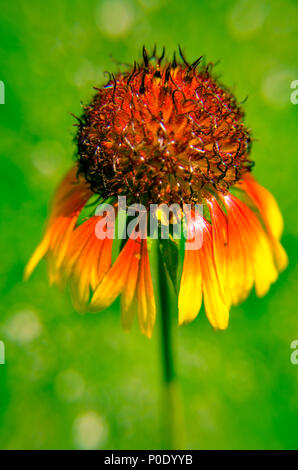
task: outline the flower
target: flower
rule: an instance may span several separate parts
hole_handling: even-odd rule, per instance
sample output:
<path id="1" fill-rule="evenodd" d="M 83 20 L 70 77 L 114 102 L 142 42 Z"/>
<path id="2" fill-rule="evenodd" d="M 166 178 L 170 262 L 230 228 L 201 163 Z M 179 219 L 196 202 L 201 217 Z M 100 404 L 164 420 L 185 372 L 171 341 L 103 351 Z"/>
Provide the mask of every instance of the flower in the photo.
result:
<path id="1" fill-rule="evenodd" d="M 109 203 L 117 214 L 119 210 L 118 198 L 126 196 L 128 204 L 140 204 L 147 209 L 152 204 L 176 204 L 180 207 L 187 203 L 190 209 L 187 219 L 187 242 L 199 238 L 203 242 L 195 249 L 185 250 L 178 299 L 179 324 L 190 322 L 199 314 L 203 298 L 207 317 L 214 328 L 225 329 L 228 324 L 230 307 L 244 300 L 254 286 L 257 296 L 263 296 L 287 264 L 287 256 L 279 241 L 283 227 L 282 218 L 275 199 L 268 191 L 257 183 L 251 174 L 253 163 L 249 157 L 251 148 L 251 136 L 243 121 L 244 113 L 229 90 L 220 84 L 211 72 L 212 64 L 200 65 L 201 58 L 189 65 L 180 50 L 181 61 L 177 63 L 175 55 L 172 62 L 163 64 L 164 53 L 158 58 L 154 52 L 150 58 L 144 47 L 142 64 L 136 64 L 127 72 L 111 76 L 107 85 L 97 90 L 90 105 L 84 107 L 84 114 L 79 120 L 77 136 L 78 160 L 61 183 L 55 195 L 45 235 L 26 267 L 25 274 L 26 279 L 41 259 L 47 257 L 50 281 L 63 286 L 69 280 L 74 304 L 78 310 L 98 311 L 107 307 L 121 294 L 122 322 L 125 329 L 129 329 L 136 311 L 142 332 L 150 338 L 156 317 L 156 306 L 149 259 L 150 241 L 134 230 L 127 241 L 123 242 L 118 256 L 112 262 L 112 255 L 116 242 L 110 236 L 98 237 L 96 233 L 99 221 L 106 227 L 106 219 L 103 214 L 90 213 L 98 202 Z M 203 214 L 195 212 L 194 205 L 203 205 Z M 164 261 L 168 268 L 169 258 L 165 254 Z M 175 247 L 175 241 L 171 238 L 170 245 Z"/>

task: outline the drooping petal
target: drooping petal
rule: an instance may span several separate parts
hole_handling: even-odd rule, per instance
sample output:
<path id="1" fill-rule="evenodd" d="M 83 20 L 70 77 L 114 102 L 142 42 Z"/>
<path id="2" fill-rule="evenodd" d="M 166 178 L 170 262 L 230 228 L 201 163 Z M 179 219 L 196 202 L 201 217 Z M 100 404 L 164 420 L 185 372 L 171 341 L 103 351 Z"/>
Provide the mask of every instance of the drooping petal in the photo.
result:
<path id="1" fill-rule="evenodd" d="M 24 271 L 24 278 L 27 279 L 43 257 L 48 253 L 50 281 L 54 282 L 59 280 L 59 269 L 64 258 L 71 233 L 76 223 L 78 215 L 92 194 L 85 180 L 77 177 L 77 168 L 75 165 L 67 174 L 59 186 L 54 197 L 51 212 L 45 234 L 42 240 L 31 257 Z"/>
<path id="2" fill-rule="evenodd" d="M 60 268 L 68 247 L 69 241 L 73 230 L 77 221 L 77 215 L 70 217 L 60 216 L 53 220 L 49 229 L 50 239 L 49 245 L 47 250 L 46 257 L 48 264 L 48 271 L 50 285 L 56 283 L 63 286 L 63 280 L 61 274 Z"/>
<path id="3" fill-rule="evenodd" d="M 221 208 L 215 197 L 212 197 L 206 200 L 209 209 L 212 225 L 212 240 L 214 260 L 219 281 L 224 299 L 227 306 L 231 305 L 231 298 L 228 281 L 228 234 L 227 219 L 225 214 Z"/>
<path id="4" fill-rule="evenodd" d="M 98 311 L 106 308 L 113 303 L 113 302 L 124 289 L 127 283 L 126 301 L 126 305 L 130 305 L 130 299 L 132 299 L 134 294 L 134 288 L 135 284 L 130 277 L 130 281 L 128 283 L 129 274 L 133 276 L 137 276 L 138 272 L 141 248 L 140 240 L 132 238 L 129 238 L 125 245 L 118 256 L 115 262 L 106 275 L 103 280 L 96 289 L 92 297 L 91 304 L 92 311 Z"/>
<path id="5" fill-rule="evenodd" d="M 96 225 L 101 217 L 97 216 L 93 216 L 75 229 L 71 234 L 63 267 L 66 277 L 70 277 L 70 283 L 73 300 L 75 305 L 78 310 L 85 310 L 90 298 L 90 290 L 95 290 L 100 283 L 111 266 L 112 250 L 112 246 L 113 240 L 109 238 L 99 239 L 96 236 Z"/>
<path id="6" fill-rule="evenodd" d="M 156 308 L 153 289 L 152 279 L 151 275 L 147 244 L 147 240 L 142 238 L 141 243 L 141 250 L 139 268 L 139 273 L 137 283 L 137 299 L 138 317 L 140 328 L 143 333 L 150 338 L 152 335 L 152 331 L 155 323 L 156 315 Z"/>
<path id="7" fill-rule="evenodd" d="M 147 244 L 147 240 L 132 236 L 127 242 L 113 265 L 101 283 L 94 292 L 91 302 L 91 307 L 92 311 L 98 311 L 106 308 L 121 294 L 122 323 L 125 330 L 130 330 L 134 314 L 137 313 L 140 327 L 142 332 L 149 337 L 151 337 L 156 315 L 156 306 L 154 296 L 149 260 Z"/>
<path id="8" fill-rule="evenodd" d="M 138 309 L 137 299 L 136 292 L 136 288 L 138 279 L 139 265 L 140 259 L 138 255 L 132 259 L 126 282 L 123 289 L 121 297 L 121 319 L 122 325 L 125 331 L 130 331 L 133 321 L 135 315 L 137 315 Z"/>
<path id="9" fill-rule="evenodd" d="M 243 266 L 246 271 L 246 282 L 244 277 L 243 291 L 237 291 L 241 299 L 247 295 L 254 281 L 257 296 L 262 296 L 266 294 L 270 286 L 277 278 L 277 273 L 273 259 L 269 241 L 257 217 L 244 203 L 234 196 L 230 194 L 223 198 L 228 212 L 228 225 L 230 232 L 233 238 L 228 240 L 229 246 L 232 248 L 238 238 L 238 248 L 241 250 L 238 254 L 238 264 L 242 255 L 244 261 Z M 231 266 L 229 278 L 235 283 L 240 274 L 234 263 L 232 268 L 229 258 L 229 267 Z M 237 269 L 233 274 L 232 269 Z M 240 299 L 235 298 L 236 302 Z"/>
<path id="10" fill-rule="evenodd" d="M 86 180 L 80 175 L 78 175 L 78 169 L 76 165 L 70 169 L 58 187 L 54 195 L 52 203 L 52 207 L 50 215 L 50 220 L 59 216 L 68 216 L 71 214 L 81 210 L 82 206 L 82 201 L 87 201 L 93 193 L 92 193 Z"/>
<path id="11" fill-rule="evenodd" d="M 225 298 L 222 292 L 213 255 L 212 230 L 211 226 L 202 216 L 199 221 L 201 228 L 204 232 L 202 248 L 199 250 L 200 256 L 200 263 L 202 272 L 203 290 L 204 302 L 206 314 L 213 327 L 217 329 L 227 329 L 229 318 L 229 308 L 226 303 Z"/>
<path id="12" fill-rule="evenodd" d="M 272 194 L 265 188 L 256 182 L 251 174 L 246 173 L 243 178 L 238 184 L 238 186 L 245 190 L 249 196 L 255 204 L 259 211 L 265 223 L 268 233 L 272 234 L 273 238 L 280 239 L 283 231 L 283 219 L 280 210 L 276 201 Z"/>
<path id="13" fill-rule="evenodd" d="M 274 255 L 274 259 L 276 264 L 276 266 L 279 272 L 283 271 L 288 265 L 288 257 L 286 252 L 278 239 L 271 239 L 271 243 L 272 249 Z"/>
<path id="14" fill-rule="evenodd" d="M 238 219 L 238 210 L 233 210 L 232 197 L 229 195 L 223 198 L 227 209 L 228 219 L 228 249 L 227 272 L 228 287 L 230 294 L 231 303 L 235 305 L 243 301 L 248 295 L 253 285 L 253 271 L 250 256 L 249 237 L 246 232 L 245 227 L 245 222 L 242 217 Z"/>
<path id="15" fill-rule="evenodd" d="M 49 241 L 48 239 L 50 235 L 49 232 L 47 234 L 39 244 L 36 248 L 34 252 L 31 256 L 26 266 L 25 265 L 24 276 L 24 280 L 27 280 L 30 276 L 39 262 L 45 255 L 47 252 L 49 245 Z"/>
<path id="16" fill-rule="evenodd" d="M 256 182 L 251 174 L 247 174 L 238 184 L 239 187 L 244 190 L 255 205 L 264 221 L 269 238 L 270 236 L 271 245 L 275 261 L 278 271 L 284 270 L 288 264 L 288 258 L 286 253 L 279 240 L 281 237 L 283 229 L 283 219 L 276 201 L 272 194 L 266 189 Z"/>
<path id="17" fill-rule="evenodd" d="M 223 296 L 214 260 L 212 236 L 212 227 L 201 215 L 196 214 L 195 219 L 187 222 L 191 225 L 188 232 L 190 237 L 203 241 L 194 250 L 186 249 L 179 295 L 179 322 L 182 323 L 192 320 L 198 314 L 201 303 L 202 295 L 203 290 L 205 310 L 208 318 L 213 327 L 219 329 L 225 329 L 228 324 L 229 312 L 228 307 Z"/>
<path id="18" fill-rule="evenodd" d="M 184 259 L 178 301 L 178 317 L 179 325 L 190 322 L 196 318 L 200 310 L 202 301 L 202 277 L 201 272 L 200 259 L 198 250 L 187 250 L 186 248 L 184 255 Z M 189 241 L 194 241 L 190 230 L 189 229 Z"/>

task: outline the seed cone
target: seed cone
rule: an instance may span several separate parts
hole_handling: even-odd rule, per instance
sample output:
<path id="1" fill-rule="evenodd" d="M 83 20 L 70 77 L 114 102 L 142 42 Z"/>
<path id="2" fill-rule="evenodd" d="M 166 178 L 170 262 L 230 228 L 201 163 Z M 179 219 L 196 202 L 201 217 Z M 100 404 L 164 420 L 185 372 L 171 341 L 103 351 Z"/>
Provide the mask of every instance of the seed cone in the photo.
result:
<path id="1" fill-rule="evenodd" d="M 79 172 L 83 173 L 92 190 L 106 198 L 124 195 L 131 201 L 148 205 L 152 203 L 198 203 L 205 194 L 215 190 L 224 193 L 242 177 L 254 164 L 249 158 L 250 145 L 251 141 L 249 132 L 243 123 L 243 112 L 237 104 L 235 97 L 211 75 L 210 66 L 198 66 L 199 60 L 190 65 L 183 57 L 182 63 L 177 64 L 175 56 L 173 62 L 162 65 L 162 58 L 149 58 L 144 48 L 143 54 L 144 58 L 143 63 L 137 64 L 128 72 L 113 76 L 105 87 L 98 89 L 90 105 L 85 107 L 77 135 L 78 145 Z"/>

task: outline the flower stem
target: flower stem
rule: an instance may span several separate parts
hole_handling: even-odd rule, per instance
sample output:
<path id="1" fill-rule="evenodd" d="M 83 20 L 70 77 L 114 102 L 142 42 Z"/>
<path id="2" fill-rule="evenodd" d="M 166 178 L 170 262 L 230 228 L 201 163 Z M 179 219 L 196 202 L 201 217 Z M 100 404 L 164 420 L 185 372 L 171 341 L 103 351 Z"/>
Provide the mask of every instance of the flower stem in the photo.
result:
<path id="1" fill-rule="evenodd" d="M 166 435 L 166 440 L 165 444 L 168 449 L 183 449 L 183 444 L 184 432 L 181 405 L 179 391 L 175 373 L 172 334 L 171 323 L 170 300 L 169 296 L 168 281 L 166 270 L 159 244 L 158 255 L 159 291 L 159 300 L 161 323 L 161 352 L 163 361 L 164 405 L 164 420 Z"/>

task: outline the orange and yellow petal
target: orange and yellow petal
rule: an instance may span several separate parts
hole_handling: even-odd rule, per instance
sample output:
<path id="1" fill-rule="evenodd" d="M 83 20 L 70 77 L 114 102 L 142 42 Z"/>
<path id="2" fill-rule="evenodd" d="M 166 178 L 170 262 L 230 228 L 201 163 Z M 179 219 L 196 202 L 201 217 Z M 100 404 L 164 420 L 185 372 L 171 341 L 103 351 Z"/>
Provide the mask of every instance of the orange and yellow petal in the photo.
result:
<path id="1" fill-rule="evenodd" d="M 256 182 L 252 175 L 248 174 L 238 183 L 238 187 L 244 190 L 249 197 L 253 202 L 258 210 L 264 222 L 267 232 L 269 236 L 276 266 L 279 272 L 285 269 L 288 264 L 288 258 L 286 253 L 280 242 L 283 229 L 283 219 L 277 203 L 272 194 L 265 188 Z"/>
<path id="2" fill-rule="evenodd" d="M 212 197 L 206 201 L 210 212 L 212 227 L 212 241 L 214 260 L 216 270 L 221 288 L 222 293 L 224 297 L 226 305 L 231 305 L 231 297 L 228 285 L 228 227 L 226 215 L 221 208 L 215 197 Z"/>
<path id="3" fill-rule="evenodd" d="M 257 296 L 265 295 L 273 282 L 277 279 L 277 272 L 272 251 L 272 244 L 255 213 L 243 202 L 231 194 L 226 194 L 222 199 L 226 212 L 221 207 L 216 198 L 211 196 L 206 202 L 208 206 L 211 220 L 211 224 L 201 216 L 197 216 L 196 221 L 189 224 L 189 236 L 194 237 L 195 230 L 203 240 L 201 248 L 194 250 L 186 250 L 185 255 L 178 302 L 179 310 L 179 324 L 185 323 L 195 318 L 199 311 L 203 292 L 205 311 L 210 322 L 215 328 L 224 329 L 228 326 L 229 310 L 230 304 L 237 304 L 245 299 L 254 285 Z"/>
<path id="4" fill-rule="evenodd" d="M 194 250 L 187 250 L 186 248 L 184 255 L 184 259 L 178 299 L 178 319 L 179 325 L 190 322 L 196 318 L 200 310 L 202 301 L 202 278 L 199 253 L 198 249 Z M 192 237 L 189 241 L 194 241 Z"/>
<path id="5" fill-rule="evenodd" d="M 154 295 L 152 279 L 151 275 L 147 244 L 147 240 L 142 238 L 141 243 L 141 248 L 139 268 L 139 272 L 137 284 L 137 306 L 138 318 L 141 331 L 147 336 L 150 337 L 152 336 L 152 331 L 155 323 L 156 315 L 156 307 L 154 299 Z"/>
<path id="6" fill-rule="evenodd" d="M 132 238 L 129 238 L 127 242 L 121 251 L 115 262 L 95 291 L 92 297 L 91 303 L 91 307 L 93 311 L 101 310 L 106 308 L 114 302 L 114 301 L 125 288 L 127 283 L 126 301 L 126 305 L 129 305 L 135 291 L 135 282 L 132 282 L 132 275 L 137 276 L 139 265 L 141 246 L 140 240 Z M 129 274 L 131 274 L 129 283 L 128 281 Z M 131 273 L 131 267 L 135 267 Z"/>
<path id="7" fill-rule="evenodd" d="M 227 328 L 229 319 L 229 308 L 226 302 L 225 297 L 222 291 L 213 255 L 212 231 L 212 227 L 202 216 L 200 219 L 201 230 L 203 231 L 203 242 L 201 250 L 199 250 L 201 268 L 202 272 L 204 304 L 207 317 L 214 328 L 223 330 Z"/>
<path id="8" fill-rule="evenodd" d="M 50 282 L 61 282 L 59 270 L 65 256 L 71 233 L 75 226 L 79 213 L 86 203 L 92 194 L 85 180 L 77 178 L 77 168 L 75 165 L 67 174 L 59 186 L 54 197 L 51 212 L 45 234 L 41 242 L 37 247 L 30 259 L 25 269 L 24 276 L 26 280 L 29 277 L 41 259 L 47 255 L 49 266 L 49 270 Z"/>
<path id="9" fill-rule="evenodd" d="M 49 233 L 51 234 L 49 246 L 46 254 L 46 258 L 48 263 L 48 271 L 50 285 L 56 283 L 63 286 L 63 281 L 60 268 L 68 247 L 69 241 L 73 230 L 76 224 L 77 220 L 77 215 L 72 217 L 59 217 L 53 220 L 49 229 Z"/>
<path id="10" fill-rule="evenodd" d="M 255 285 L 256 295 L 261 296 L 266 294 L 270 286 L 277 278 L 277 271 L 274 264 L 270 243 L 257 217 L 244 203 L 234 196 L 230 194 L 223 197 L 228 215 L 228 231 L 229 237 L 228 242 L 229 252 L 228 267 L 229 271 L 230 293 L 236 291 L 237 295 L 232 297 L 232 302 L 237 303 L 245 298 L 248 294 L 253 284 Z"/>
<path id="11" fill-rule="evenodd" d="M 121 319 L 122 325 L 125 331 L 129 331 L 131 328 L 133 322 L 134 316 L 138 314 L 138 308 L 136 292 L 138 277 L 140 258 L 140 251 L 137 251 L 135 256 L 132 257 L 130 266 L 127 274 L 127 278 L 122 291 L 121 300 Z M 136 248 L 139 250 L 139 246 Z"/>
<path id="12" fill-rule="evenodd" d="M 149 337 L 151 337 L 156 315 L 156 309 L 149 260 L 147 244 L 147 240 L 134 237 L 130 237 L 115 262 L 94 293 L 91 300 L 91 307 L 92 311 L 98 311 L 107 308 L 121 293 L 122 321 L 124 329 L 128 330 L 131 326 L 135 312 L 137 313 L 140 327 L 142 332 Z"/>
<path id="13" fill-rule="evenodd" d="M 258 209 L 265 223 L 268 232 L 275 238 L 280 239 L 283 231 L 283 219 L 280 210 L 276 201 L 272 194 L 265 188 L 258 183 L 256 181 L 251 174 L 247 173 L 243 178 L 238 184 L 238 186 L 245 190 L 254 203 Z"/>
<path id="14" fill-rule="evenodd" d="M 237 219 L 237 211 L 233 210 L 232 202 L 228 204 L 230 200 L 228 195 L 224 200 L 227 208 L 228 226 L 228 246 L 227 269 L 227 289 L 229 290 L 231 303 L 235 305 L 243 301 L 248 295 L 253 285 L 253 271 L 250 259 L 250 248 L 247 239 L 245 227 L 245 221 Z"/>
<path id="15" fill-rule="evenodd" d="M 53 198 L 52 207 L 50 215 L 50 220 L 60 216 L 66 216 L 66 217 L 81 211 L 82 208 L 88 200 L 93 194 L 86 180 L 82 176 L 78 175 L 78 169 L 76 165 L 70 169 L 58 187 Z"/>
<path id="16" fill-rule="evenodd" d="M 219 329 L 224 329 L 228 326 L 229 310 L 223 295 L 214 260 L 212 236 L 212 226 L 200 215 L 196 215 L 196 218 L 189 222 L 190 226 L 189 235 L 197 240 L 202 240 L 202 245 L 192 250 L 185 249 L 185 255 L 179 295 L 179 323 L 185 323 L 195 318 L 199 311 L 203 292 L 206 315 L 213 327 Z"/>
<path id="17" fill-rule="evenodd" d="M 63 270 L 67 278 L 70 278 L 70 284 L 72 296 L 75 307 L 79 310 L 86 310 L 90 298 L 91 290 L 95 290 L 102 280 L 110 268 L 112 255 L 112 246 L 113 240 L 108 238 L 100 239 L 96 237 L 95 229 L 100 217 L 93 216 L 73 230 L 69 241 L 68 248 L 63 266 Z"/>

